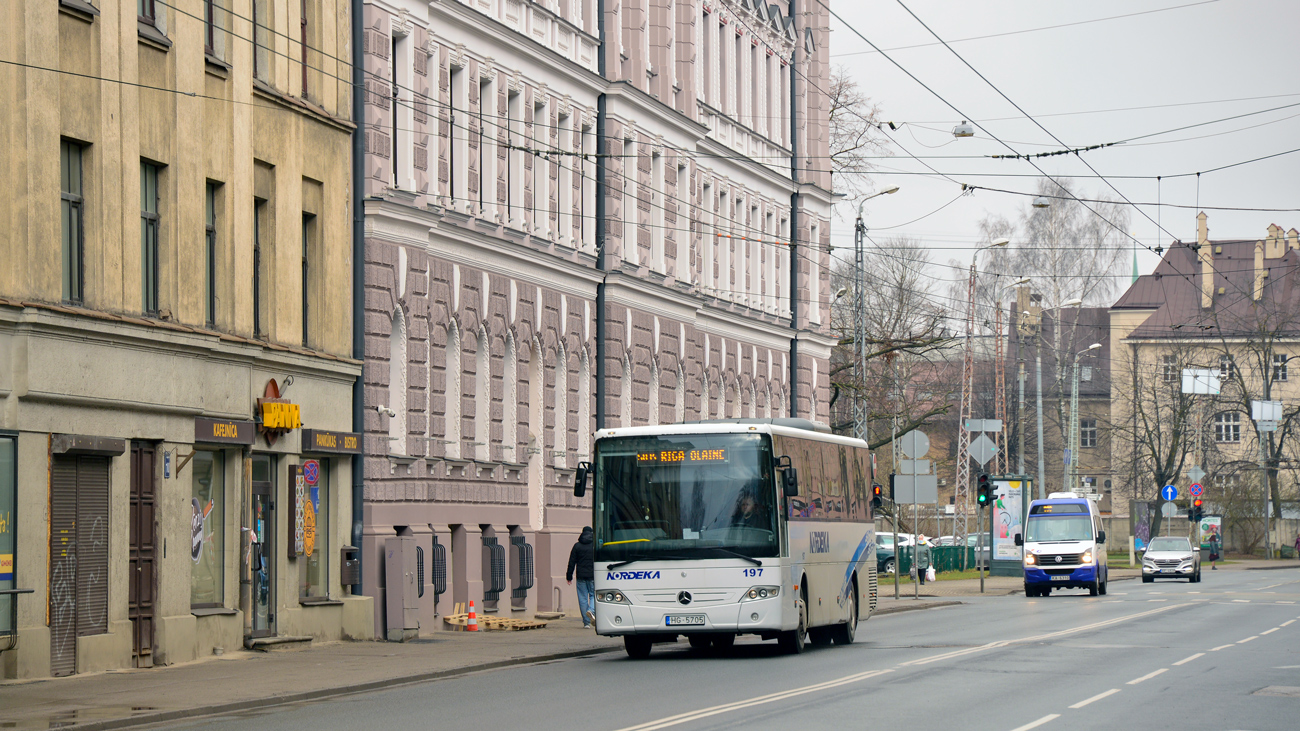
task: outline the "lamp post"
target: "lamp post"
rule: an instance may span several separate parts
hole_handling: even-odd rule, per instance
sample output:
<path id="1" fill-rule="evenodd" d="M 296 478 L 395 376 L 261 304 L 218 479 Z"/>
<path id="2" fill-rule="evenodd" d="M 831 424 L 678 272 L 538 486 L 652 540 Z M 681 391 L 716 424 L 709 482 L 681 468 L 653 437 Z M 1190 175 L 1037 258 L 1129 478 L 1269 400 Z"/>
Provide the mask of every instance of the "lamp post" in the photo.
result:
<path id="1" fill-rule="evenodd" d="M 1073 361 L 1070 418 L 1069 443 L 1070 454 L 1065 473 L 1065 484 L 1063 489 L 1070 492 L 1074 491 L 1078 462 L 1079 436 L 1079 417 L 1078 402 L 1079 380 L 1079 364 L 1080 358 L 1091 351 L 1102 348 L 1101 343 L 1094 343 L 1076 354 Z"/>
<path id="2" fill-rule="evenodd" d="M 1017 452 L 1017 475 L 1025 475 L 1024 459 L 1025 439 L 1023 425 L 1023 415 L 1025 403 L 1025 377 L 1021 343 L 1023 332 L 1019 322 L 1010 324 L 1016 329 L 1016 351 L 1018 394 L 1018 407 L 1016 411 L 1016 430 L 1019 442 Z M 1030 284 L 1030 278 L 1022 277 L 1006 288 L 1015 288 Z"/>
<path id="3" fill-rule="evenodd" d="M 855 227 L 854 313 L 854 436 L 865 441 L 867 436 L 867 406 L 861 394 L 861 385 L 865 375 L 865 347 L 866 333 L 865 302 L 863 282 L 865 263 L 864 247 L 866 230 L 862 215 L 862 204 L 866 201 L 881 195 L 892 194 L 899 190 L 899 186 L 891 186 L 860 200 Z"/>
<path id="4" fill-rule="evenodd" d="M 965 342 L 962 376 L 961 398 L 958 428 L 957 478 L 955 488 L 958 507 L 962 515 L 962 527 L 958 535 L 964 540 L 967 532 L 966 520 L 969 509 L 969 449 L 970 437 L 966 427 L 966 422 L 972 415 L 973 375 L 973 344 L 972 339 L 974 327 L 975 289 L 978 256 L 981 252 L 989 249 L 1006 247 L 1011 241 L 1006 238 L 999 238 L 987 245 L 976 249 L 973 253 L 969 272 L 968 295 Z"/>
<path id="5" fill-rule="evenodd" d="M 1038 489 L 1038 499 L 1045 499 L 1045 457 L 1043 427 L 1043 396 L 1041 355 L 1042 335 L 1041 321 L 1038 329 L 1039 341 L 1035 349 L 1036 363 L 1036 414 L 1037 426 L 1036 431 L 1038 451 L 1037 469 Z M 1062 304 L 1060 308 L 1077 307 L 1083 303 L 1081 299 L 1073 299 Z M 1058 316 L 1056 326 L 1060 328 L 1060 320 Z M 1057 335 L 1059 341 L 1059 331 Z"/>

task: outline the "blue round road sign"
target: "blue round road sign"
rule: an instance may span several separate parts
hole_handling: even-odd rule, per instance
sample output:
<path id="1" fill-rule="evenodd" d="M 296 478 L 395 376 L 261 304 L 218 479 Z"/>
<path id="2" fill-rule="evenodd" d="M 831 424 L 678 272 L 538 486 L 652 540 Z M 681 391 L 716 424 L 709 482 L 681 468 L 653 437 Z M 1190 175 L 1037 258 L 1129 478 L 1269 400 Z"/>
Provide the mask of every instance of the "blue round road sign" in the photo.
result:
<path id="1" fill-rule="evenodd" d="M 1203 493 L 1203 489 L 1202 485 L 1198 483 L 1195 483 L 1190 486 L 1189 490 L 1190 494 L 1194 497 L 1200 497 Z"/>
<path id="2" fill-rule="evenodd" d="M 1177 488 L 1173 485 L 1167 485 L 1162 488 L 1161 495 L 1164 500 L 1171 501 L 1177 498 L 1178 492 Z"/>

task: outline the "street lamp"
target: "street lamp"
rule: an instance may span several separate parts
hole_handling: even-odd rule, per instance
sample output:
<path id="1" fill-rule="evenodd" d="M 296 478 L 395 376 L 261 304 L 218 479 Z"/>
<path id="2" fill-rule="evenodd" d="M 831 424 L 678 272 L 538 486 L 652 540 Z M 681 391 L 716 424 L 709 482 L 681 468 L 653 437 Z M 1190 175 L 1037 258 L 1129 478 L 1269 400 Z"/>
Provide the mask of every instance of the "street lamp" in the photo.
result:
<path id="1" fill-rule="evenodd" d="M 957 138 L 964 138 L 973 137 L 975 133 L 973 126 L 963 119 L 960 124 L 954 127 L 952 131 L 953 136 Z"/>
<path id="2" fill-rule="evenodd" d="M 865 344 L 866 336 L 864 287 L 862 279 L 865 266 L 865 256 L 864 247 L 866 235 L 866 228 L 863 220 L 862 205 L 866 201 L 879 196 L 896 193 L 900 188 L 896 184 L 864 198 L 859 201 L 858 214 L 855 225 L 854 314 L 854 378 L 855 384 L 854 407 L 854 437 L 866 441 L 866 405 L 861 396 L 861 385 L 865 375 Z"/>
<path id="3" fill-rule="evenodd" d="M 1046 196 L 1035 196 L 1031 202 L 1031 206 L 1035 208 L 1048 208 L 1051 204 L 1051 200 Z"/>
<path id="4" fill-rule="evenodd" d="M 1065 478 L 1064 491 L 1074 491 L 1078 462 L 1079 438 L 1079 411 L 1078 402 L 1079 380 L 1079 360 L 1083 356 L 1102 347 L 1101 343 L 1094 343 L 1076 354 L 1073 361 L 1069 441 L 1070 456 L 1065 471 Z"/>

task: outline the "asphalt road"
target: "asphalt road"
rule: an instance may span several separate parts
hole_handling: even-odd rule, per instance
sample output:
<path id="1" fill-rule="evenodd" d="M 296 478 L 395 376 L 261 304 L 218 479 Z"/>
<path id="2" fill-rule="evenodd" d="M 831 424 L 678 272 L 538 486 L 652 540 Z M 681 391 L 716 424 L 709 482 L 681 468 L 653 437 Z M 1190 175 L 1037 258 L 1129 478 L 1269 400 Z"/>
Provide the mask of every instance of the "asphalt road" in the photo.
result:
<path id="1" fill-rule="evenodd" d="M 855 645 L 811 648 L 801 656 L 780 655 L 775 644 L 744 638 L 725 656 L 697 653 L 685 641 L 656 647 L 649 660 L 633 661 L 620 653 L 520 667 L 319 702 L 196 721 L 175 728 L 248 731 L 414 728 L 463 731 L 492 728 L 636 730 L 758 728 L 1030 729 L 1300 729 L 1300 570 L 1205 572 L 1202 583 L 1125 581 L 1112 583 L 1109 596 L 1089 597 L 1085 591 L 1063 591 L 1046 598 L 974 597 L 961 606 L 879 616 L 861 625 Z"/>

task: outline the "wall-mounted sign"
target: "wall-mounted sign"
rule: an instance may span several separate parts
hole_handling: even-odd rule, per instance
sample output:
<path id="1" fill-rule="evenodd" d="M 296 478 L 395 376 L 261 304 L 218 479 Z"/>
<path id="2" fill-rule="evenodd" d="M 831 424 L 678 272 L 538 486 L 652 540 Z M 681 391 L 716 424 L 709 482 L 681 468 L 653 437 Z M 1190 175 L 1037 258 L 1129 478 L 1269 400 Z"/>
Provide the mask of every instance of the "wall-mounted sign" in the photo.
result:
<path id="1" fill-rule="evenodd" d="M 305 523 L 305 515 L 307 496 L 307 488 L 303 465 L 290 465 L 290 475 L 293 485 L 291 493 L 294 513 L 293 518 L 293 540 L 289 542 L 288 554 L 291 559 L 305 554 L 306 550 Z"/>
<path id="2" fill-rule="evenodd" d="M 302 452 L 317 452 L 359 454 L 361 450 L 360 439 L 360 434 L 349 432 L 337 432 L 308 429 L 302 429 Z"/>
<path id="3" fill-rule="evenodd" d="M 256 435 L 255 423 L 251 421 L 221 420 L 203 418 L 195 418 L 195 443 L 211 443 L 249 445 L 254 444 Z"/>
<path id="4" fill-rule="evenodd" d="M 256 414 L 259 425 L 259 431 L 264 437 L 269 445 L 273 445 L 280 436 L 291 430 L 301 428 L 301 418 L 300 407 L 280 397 L 280 389 L 275 379 L 270 379 L 265 386 L 263 398 L 257 399 Z"/>

